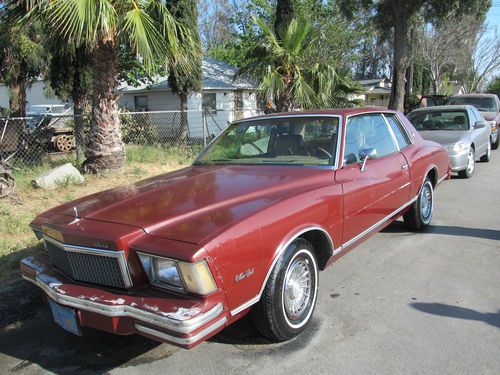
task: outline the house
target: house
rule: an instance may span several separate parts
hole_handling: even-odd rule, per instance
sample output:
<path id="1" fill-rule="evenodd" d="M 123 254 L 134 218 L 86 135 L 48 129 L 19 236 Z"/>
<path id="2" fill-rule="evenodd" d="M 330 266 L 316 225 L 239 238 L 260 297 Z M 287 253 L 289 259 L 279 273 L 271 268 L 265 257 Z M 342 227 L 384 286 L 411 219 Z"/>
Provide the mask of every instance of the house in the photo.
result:
<path id="1" fill-rule="evenodd" d="M 195 92 L 190 95 L 187 102 L 189 130 L 191 136 L 200 136 L 203 126 L 201 112 L 205 114 L 206 127 L 209 133 L 218 133 L 221 127 L 235 120 L 256 115 L 259 111 L 257 100 L 257 85 L 249 80 L 241 77 L 233 80 L 237 70 L 233 65 L 205 56 L 202 61 L 203 83 L 201 92 Z M 136 87 L 122 83 L 117 90 L 121 95 L 119 102 L 119 107 L 129 112 L 180 111 L 180 97 L 171 90 L 168 81 L 168 75 L 154 78 L 154 83 L 148 84 L 142 84 Z M 179 115 L 175 124 L 169 124 L 170 128 L 179 126 Z M 157 126 L 162 126 L 156 118 Z"/>
<path id="2" fill-rule="evenodd" d="M 47 92 L 46 87 L 48 84 L 41 79 L 37 79 L 29 88 L 28 86 L 26 95 L 27 99 L 27 104 L 26 102 L 27 111 L 30 112 L 31 106 L 36 105 L 63 105 L 66 103 L 55 96 L 48 95 Z M 0 108 L 9 108 L 9 88 L 1 83 L 0 88 Z"/>
<path id="3" fill-rule="evenodd" d="M 390 96 L 392 83 L 388 78 L 384 76 L 384 77 L 372 79 L 360 80 L 356 81 L 361 87 L 361 93 L 352 97 L 351 100 L 358 100 L 362 101 L 363 105 L 369 107 L 387 107 L 389 103 Z"/>

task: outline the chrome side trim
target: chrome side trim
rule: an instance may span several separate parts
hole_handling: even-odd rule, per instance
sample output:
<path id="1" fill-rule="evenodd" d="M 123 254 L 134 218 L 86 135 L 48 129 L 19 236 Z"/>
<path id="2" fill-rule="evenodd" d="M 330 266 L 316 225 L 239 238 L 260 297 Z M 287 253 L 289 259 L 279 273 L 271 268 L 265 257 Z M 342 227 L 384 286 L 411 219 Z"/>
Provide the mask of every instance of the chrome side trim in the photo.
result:
<path id="1" fill-rule="evenodd" d="M 260 294 L 250 300 L 246 302 L 230 312 L 232 317 L 236 315 L 242 311 L 250 307 L 254 304 L 258 302 L 260 299 Z"/>
<path id="2" fill-rule="evenodd" d="M 196 334 L 190 337 L 185 338 L 181 338 L 162 332 L 156 330 L 139 324 L 134 324 L 137 331 L 174 343 L 178 345 L 189 345 L 194 343 L 200 340 L 212 332 L 226 324 L 227 320 L 225 316 L 211 325 L 202 330 Z"/>
<path id="3" fill-rule="evenodd" d="M 342 249 L 344 249 L 348 247 L 360 239 L 365 236 L 384 223 L 398 213 L 412 204 L 417 200 L 418 196 L 417 196 L 412 199 L 379 221 L 364 231 L 342 245 Z"/>
<path id="4" fill-rule="evenodd" d="M 387 128 L 389 131 L 390 132 L 393 143 L 395 146 L 398 152 L 402 151 L 401 150 L 401 149 L 398 142 L 394 132 L 389 123 L 389 122 L 386 117 L 386 113 L 381 113 L 381 115 L 385 123 Z"/>
<path id="5" fill-rule="evenodd" d="M 329 233 L 324 229 L 318 226 L 312 226 L 304 229 L 298 232 L 283 245 L 278 248 L 277 254 L 274 259 L 267 273 L 258 295 L 254 297 L 250 300 L 239 306 L 231 311 L 231 317 L 246 309 L 250 307 L 259 301 L 270 275 L 276 264 L 279 259 L 289 245 L 296 239 L 301 235 L 307 232 L 314 230 L 318 230 L 326 234 L 329 244 L 334 254 L 335 252 L 333 241 Z"/>
<path id="6" fill-rule="evenodd" d="M 187 334 L 199 328 L 220 315 L 223 311 L 223 306 L 219 303 L 210 310 L 204 313 L 198 315 L 188 320 L 176 320 L 166 316 L 162 316 L 127 305 L 107 305 L 88 300 L 85 300 L 59 293 L 53 289 L 37 276 L 35 280 L 23 275 L 23 279 L 32 283 L 42 289 L 47 296 L 59 304 L 80 310 L 92 312 L 110 317 L 128 317 L 153 325 L 182 334 Z M 60 283 L 56 286 L 61 287 Z"/>
<path id="7" fill-rule="evenodd" d="M 125 253 L 121 250 L 115 251 L 106 250 L 95 248 L 91 248 L 64 244 L 59 241 L 52 238 L 46 235 L 43 236 L 45 241 L 51 242 L 54 245 L 63 250 L 67 252 L 90 254 L 92 255 L 110 257 L 117 258 L 125 287 L 129 288 L 133 285 L 131 277 L 125 257 Z"/>
<path id="8" fill-rule="evenodd" d="M 436 184 L 436 186 L 438 185 L 442 182 L 448 177 L 446 173 L 445 175 L 438 180 Z"/>
<path id="9" fill-rule="evenodd" d="M 297 114 L 278 115 L 274 116 L 274 115 L 269 116 L 263 115 L 252 117 L 250 117 L 232 122 L 231 124 L 236 123 L 240 123 L 253 121 L 257 121 L 269 119 L 282 119 L 286 118 L 309 117 L 333 117 L 337 118 L 342 119 L 342 115 L 328 114 L 324 114 L 320 113 L 316 114 L 312 114 L 297 112 Z M 341 122 L 338 124 L 341 125 Z"/>

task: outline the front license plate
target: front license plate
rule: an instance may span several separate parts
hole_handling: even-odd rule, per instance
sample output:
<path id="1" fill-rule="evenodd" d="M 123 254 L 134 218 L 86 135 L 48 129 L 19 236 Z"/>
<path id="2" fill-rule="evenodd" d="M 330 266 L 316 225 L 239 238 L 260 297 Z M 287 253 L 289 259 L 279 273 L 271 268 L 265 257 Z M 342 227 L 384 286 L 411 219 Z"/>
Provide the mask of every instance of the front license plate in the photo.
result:
<path id="1" fill-rule="evenodd" d="M 79 336 L 82 336 L 81 332 L 77 317 L 76 311 L 77 310 L 60 305 L 53 301 L 49 299 L 49 302 L 54 319 L 57 324 L 67 331 Z"/>

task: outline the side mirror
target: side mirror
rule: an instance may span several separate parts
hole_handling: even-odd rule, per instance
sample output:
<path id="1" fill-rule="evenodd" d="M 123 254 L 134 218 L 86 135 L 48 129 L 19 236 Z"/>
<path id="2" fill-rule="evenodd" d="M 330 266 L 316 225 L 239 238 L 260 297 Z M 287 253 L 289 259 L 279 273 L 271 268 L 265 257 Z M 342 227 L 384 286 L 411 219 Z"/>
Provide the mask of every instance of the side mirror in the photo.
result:
<path id="1" fill-rule="evenodd" d="M 375 148 L 367 148 L 359 151 L 359 156 L 360 160 L 362 160 L 361 172 L 363 172 L 366 168 L 366 164 L 367 160 L 368 160 L 376 159 L 377 155 L 377 152 Z"/>
<path id="2" fill-rule="evenodd" d="M 489 124 L 485 121 L 477 121 L 474 126 L 475 129 L 479 129 L 484 128 Z"/>

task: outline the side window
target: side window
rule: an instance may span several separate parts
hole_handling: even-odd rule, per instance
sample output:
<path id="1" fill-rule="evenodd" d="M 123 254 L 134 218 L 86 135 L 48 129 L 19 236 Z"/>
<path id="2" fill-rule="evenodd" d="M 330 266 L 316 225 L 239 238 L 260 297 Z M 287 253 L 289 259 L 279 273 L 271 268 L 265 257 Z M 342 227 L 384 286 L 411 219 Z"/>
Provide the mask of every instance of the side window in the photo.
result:
<path id="1" fill-rule="evenodd" d="M 344 164 L 347 165 L 360 162 L 359 151 L 363 149 L 370 148 L 376 149 L 377 157 L 382 157 L 398 151 L 397 147 L 390 132 L 386 122 L 381 114 L 367 114 L 350 117 L 347 123 L 346 130 L 346 136 L 344 150 Z"/>
<path id="2" fill-rule="evenodd" d="M 474 125 L 478 120 L 479 122 L 479 117 L 478 117 L 474 108 L 470 108 L 466 111 L 471 121 L 471 125 Z"/>
<path id="3" fill-rule="evenodd" d="M 399 149 L 403 149 L 404 148 L 410 144 L 410 141 L 407 134 L 402 128 L 402 126 L 400 122 L 397 118 L 397 114 L 384 114 L 384 115 L 396 138 L 399 148 Z"/>
<path id="4" fill-rule="evenodd" d="M 477 109 L 478 108 L 473 107 L 472 110 L 476 118 L 476 121 L 483 121 L 485 120 L 483 116 Z"/>

